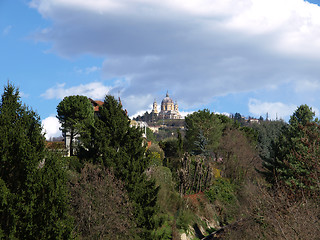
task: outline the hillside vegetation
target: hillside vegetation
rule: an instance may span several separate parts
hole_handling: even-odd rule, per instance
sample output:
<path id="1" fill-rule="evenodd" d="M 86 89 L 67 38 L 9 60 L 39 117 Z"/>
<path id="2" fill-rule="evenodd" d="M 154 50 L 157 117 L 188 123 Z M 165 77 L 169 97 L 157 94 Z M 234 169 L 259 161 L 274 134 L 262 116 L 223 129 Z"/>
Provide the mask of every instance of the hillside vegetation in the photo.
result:
<path id="1" fill-rule="evenodd" d="M 301 105 L 292 115 L 288 124 L 282 121 L 263 121 L 243 127 L 237 120 L 213 113 L 206 109 L 197 111 L 185 118 L 183 130 L 175 130 L 174 134 L 155 136 L 149 128 L 146 140 L 153 140 L 150 146 L 142 136 L 142 129 L 130 126 L 130 121 L 120 102 L 108 94 L 96 114 L 87 108 L 91 103 L 81 96 L 65 97 L 58 106 L 58 117 L 62 124 L 63 135 L 72 132 L 71 157 L 62 156 L 60 151 L 47 151 L 39 117 L 21 103 L 18 90 L 9 83 L 4 89 L 0 105 L 0 238 L 7 239 L 213 239 L 317 239 L 320 234 L 320 199 L 320 134 L 319 123 L 311 109 L 306 105 Z M 79 106 L 87 107 L 80 111 Z"/>

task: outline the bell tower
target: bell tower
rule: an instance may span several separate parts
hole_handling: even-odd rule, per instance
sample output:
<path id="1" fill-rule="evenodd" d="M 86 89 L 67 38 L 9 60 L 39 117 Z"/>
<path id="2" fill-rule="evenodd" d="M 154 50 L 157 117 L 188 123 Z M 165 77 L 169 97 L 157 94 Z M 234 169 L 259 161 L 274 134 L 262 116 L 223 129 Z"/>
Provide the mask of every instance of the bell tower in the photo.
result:
<path id="1" fill-rule="evenodd" d="M 153 105 L 153 113 L 159 114 L 158 113 L 157 104 L 156 100 L 154 100 Z"/>

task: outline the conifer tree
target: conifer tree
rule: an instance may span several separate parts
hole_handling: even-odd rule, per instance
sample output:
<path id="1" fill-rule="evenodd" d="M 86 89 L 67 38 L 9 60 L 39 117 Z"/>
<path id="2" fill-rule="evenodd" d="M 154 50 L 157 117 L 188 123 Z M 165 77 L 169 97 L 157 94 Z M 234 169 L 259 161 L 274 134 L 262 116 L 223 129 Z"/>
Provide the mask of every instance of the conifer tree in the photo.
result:
<path id="1" fill-rule="evenodd" d="M 156 202 L 158 189 L 155 186 L 154 181 L 148 180 L 145 171 L 148 165 L 149 160 L 145 153 L 145 148 L 143 145 L 142 133 L 140 129 L 130 126 L 130 122 L 125 111 L 122 109 L 122 105 L 112 96 L 106 95 L 103 106 L 99 108 L 99 112 L 96 116 L 94 126 L 88 126 L 88 130 L 86 134 L 81 136 L 82 145 L 80 147 L 80 158 L 89 160 L 94 163 L 99 164 L 103 164 L 105 167 L 112 168 L 116 177 L 123 181 L 126 189 L 135 209 L 135 217 L 137 225 L 141 230 L 140 238 L 145 239 L 152 239 L 150 234 L 153 227 L 153 216 L 156 210 Z"/>
<path id="2" fill-rule="evenodd" d="M 46 154 L 44 143 L 45 139 L 41 132 L 41 126 L 39 118 L 33 111 L 22 105 L 20 100 L 19 91 L 15 89 L 13 85 L 8 83 L 5 87 L 1 100 L 0 107 L 0 238 L 9 239 L 59 239 L 63 238 L 67 239 L 71 237 L 71 224 L 70 219 L 67 214 L 67 194 L 64 179 L 64 169 L 58 164 L 56 160 Z"/>
<path id="3" fill-rule="evenodd" d="M 201 154 L 208 154 L 213 152 L 217 150 L 222 133 L 224 127 L 221 120 L 219 116 L 212 113 L 207 109 L 204 109 L 187 116 L 185 119 L 186 127 L 186 137 L 185 135 L 186 143 L 186 148 L 192 153 L 196 155 Z"/>
<path id="4" fill-rule="evenodd" d="M 57 109 L 57 113 L 58 113 L 57 117 L 61 125 L 61 129 L 64 135 L 69 134 L 70 140 L 70 146 L 69 150 L 71 155 L 74 155 L 73 147 L 74 138 L 78 136 L 76 135 L 83 134 L 84 126 L 89 124 L 93 124 L 94 116 L 94 112 L 93 107 L 88 98 L 84 96 L 74 95 L 76 96 L 67 96 L 58 104 Z"/>
<path id="5" fill-rule="evenodd" d="M 318 191 L 320 190 L 319 180 L 320 174 L 320 163 L 319 159 L 320 147 L 320 130 L 318 121 L 314 119 L 314 113 L 311 108 L 306 105 L 301 105 L 294 113 L 291 117 L 287 128 L 284 128 L 282 133 L 275 143 L 273 148 L 274 152 L 272 157 L 264 160 L 264 166 L 266 170 L 264 173 L 269 181 L 273 183 L 278 182 L 282 183 L 296 193 Z"/>

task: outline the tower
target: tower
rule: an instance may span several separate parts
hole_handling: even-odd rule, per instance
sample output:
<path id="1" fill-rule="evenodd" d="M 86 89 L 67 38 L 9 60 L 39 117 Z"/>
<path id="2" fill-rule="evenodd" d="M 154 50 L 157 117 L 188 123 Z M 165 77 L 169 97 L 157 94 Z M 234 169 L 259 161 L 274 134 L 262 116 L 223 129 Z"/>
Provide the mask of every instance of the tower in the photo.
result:
<path id="1" fill-rule="evenodd" d="M 174 109 L 177 113 L 179 111 L 178 108 L 178 104 L 176 100 L 174 107 Z"/>
<path id="2" fill-rule="evenodd" d="M 153 111 L 152 109 L 153 113 L 159 114 L 158 113 L 157 104 L 156 100 L 154 100 L 153 105 Z"/>

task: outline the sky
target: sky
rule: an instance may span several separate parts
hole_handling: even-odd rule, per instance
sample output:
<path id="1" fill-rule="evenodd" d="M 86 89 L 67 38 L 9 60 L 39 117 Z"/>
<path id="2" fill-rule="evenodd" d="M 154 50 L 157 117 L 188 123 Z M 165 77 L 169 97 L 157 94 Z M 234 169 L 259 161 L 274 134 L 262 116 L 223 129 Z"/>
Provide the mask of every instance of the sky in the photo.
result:
<path id="1" fill-rule="evenodd" d="M 56 107 L 65 96 L 74 95 L 84 95 L 97 100 L 103 100 L 107 93 L 120 98 L 130 117 L 150 110 L 155 99 L 160 104 L 167 91 L 172 99 L 178 102 L 180 111 L 185 115 L 194 111 L 206 108 L 213 112 L 224 113 L 239 113 L 245 116 L 259 117 L 268 115 L 272 119 L 288 119 L 299 105 L 308 104 L 319 117 L 320 101 L 320 1 L 285 0 L 97 0 L 0 0 L 0 84 L 3 88 L 9 81 L 19 88 L 22 102 L 38 113 L 41 119 L 47 138 L 61 135 L 56 117 Z"/>

